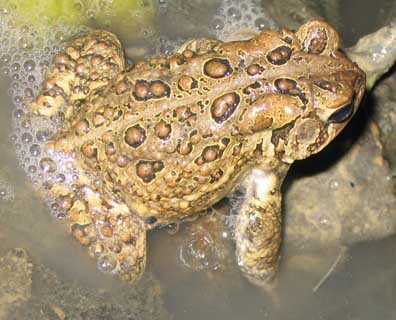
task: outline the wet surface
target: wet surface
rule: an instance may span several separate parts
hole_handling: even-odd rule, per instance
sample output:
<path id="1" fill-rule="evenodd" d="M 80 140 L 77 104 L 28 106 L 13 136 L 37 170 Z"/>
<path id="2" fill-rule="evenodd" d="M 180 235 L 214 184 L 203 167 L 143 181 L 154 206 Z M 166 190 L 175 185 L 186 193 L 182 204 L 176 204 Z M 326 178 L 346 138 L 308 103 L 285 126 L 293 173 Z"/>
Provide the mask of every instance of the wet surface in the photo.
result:
<path id="1" fill-rule="evenodd" d="M 277 288 L 270 293 L 252 285 L 243 278 L 235 262 L 231 228 L 233 216 L 227 210 L 227 203 L 217 208 L 217 215 L 204 218 L 180 226 L 180 230 L 161 230 L 150 233 L 148 275 L 139 288 L 129 288 L 112 278 L 96 271 L 96 265 L 67 233 L 64 225 L 50 213 L 48 206 L 34 191 L 17 161 L 14 144 L 11 142 L 15 95 L 6 93 L 18 79 L 11 81 L 4 74 L 1 79 L 0 156 L 0 256 L 5 256 L 7 251 L 16 247 L 24 248 L 33 264 L 33 275 L 22 271 L 21 275 L 32 279 L 31 293 L 12 307 L 17 319 L 62 319 L 62 314 L 72 319 L 124 319 L 128 317 L 142 319 L 242 319 L 392 319 L 396 317 L 394 302 L 396 277 L 394 251 L 396 240 L 391 235 L 395 229 L 394 170 L 395 82 L 390 73 L 366 100 L 362 112 L 332 146 L 316 157 L 297 164 L 290 173 L 284 186 L 286 227 L 281 267 Z M 347 45 L 352 44 L 361 36 L 380 27 L 394 9 L 391 1 L 377 1 L 375 9 L 369 1 L 364 5 L 351 2 L 325 1 L 316 6 L 310 1 L 301 1 L 310 9 L 303 12 L 319 14 L 339 27 Z M 239 11 L 234 9 L 233 1 L 226 1 L 221 10 L 211 17 L 212 8 L 204 9 L 203 1 L 193 1 L 179 10 L 180 3 L 176 1 L 167 9 L 187 24 L 191 13 L 196 21 L 209 21 L 215 17 L 215 28 L 182 28 L 173 22 L 163 27 L 162 41 L 158 38 L 156 43 L 162 44 L 162 51 L 171 50 L 180 39 L 214 33 L 225 36 L 221 28 L 226 28 L 224 16 L 238 18 Z M 298 25 L 299 21 L 289 6 L 289 11 L 283 11 L 286 18 L 280 19 L 274 14 L 270 21 L 256 21 L 254 25 L 273 26 L 275 21 Z M 267 13 L 276 13 L 288 5 L 287 1 L 276 1 Z M 381 241 L 367 241 L 391 236 Z M 383 151 L 391 166 L 382 157 Z M 370 122 L 373 116 L 378 126 Z M 371 19 L 360 19 L 368 15 Z"/>

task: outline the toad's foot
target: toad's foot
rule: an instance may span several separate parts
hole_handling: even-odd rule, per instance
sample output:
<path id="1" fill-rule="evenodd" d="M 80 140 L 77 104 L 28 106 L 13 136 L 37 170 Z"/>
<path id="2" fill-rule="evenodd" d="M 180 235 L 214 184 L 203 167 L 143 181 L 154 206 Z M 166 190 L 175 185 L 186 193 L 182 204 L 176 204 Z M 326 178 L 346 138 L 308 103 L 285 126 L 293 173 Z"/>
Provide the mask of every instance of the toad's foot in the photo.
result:
<path id="1" fill-rule="evenodd" d="M 90 255 L 97 259 L 98 269 L 104 273 L 117 274 L 124 280 L 131 282 L 138 280 L 144 272 L 146 260 L 146 232 L 142 220 L 131 212 L 129 208 L 120 200 L 116 198 L 101 187 L 90 183 L 88 178 L 81 173 L 78 183 L 74 185 L 73 192 L 66 186 L 59 185 L 53 187 L 52 193 L 58 194 L 58 201 L 60 206 L 66 209 L 70 222 L 70 229 L 75 238 L 83 245 L 88 247 Z"/>
<path id="2" fill-rule="evenodd" d="M 55 56 L 53 63 L 47 72 L 46 79 L 39 95 L 32 103 L 32 111 L 37 114 L 44 116 L 51 116 L 55 115 L 60 111 L 64 112 L 66 116 L 74 113 L 78 101 L 85 99 L 93 90 L 105 86 L 115 78 L 125 68 L 125 61 L 123 51 L 120 43 L 116 36 L 109 32 L 101 30 L 95 30 L 84 35 L 76 39 L 67 46 L 64 51 Z"/>
<path id="3" fill-rule="evenodd" d="M 281 199 L 280 186 L 281 182 L 280 175 L 263 171 L 259 169 L 254 169 L 244 182 L 247 186 L 247 190 L 246 199 L 242 205 L 241 210 L 237 218 L 236 231 L 237 259 L 240 267 L 250 281 L 268 288 L 273 284 L 273 280 L 276 274 L 278 266 L 281 237 Z"/>

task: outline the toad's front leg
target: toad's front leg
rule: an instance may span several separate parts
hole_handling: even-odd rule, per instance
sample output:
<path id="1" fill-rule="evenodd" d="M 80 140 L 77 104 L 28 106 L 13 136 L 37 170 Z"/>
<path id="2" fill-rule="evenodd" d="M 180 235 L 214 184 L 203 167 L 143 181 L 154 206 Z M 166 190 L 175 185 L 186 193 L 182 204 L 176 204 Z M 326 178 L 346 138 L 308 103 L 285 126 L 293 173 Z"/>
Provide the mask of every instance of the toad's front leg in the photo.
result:
<path id="1" fill-rule="evenodd" d="M 254 283 L 267 286 L 274 277 L 277 271 L 281 238 L 281 196 L 280 187 L 287 168 L 283 168 L 281 172 L 269 172 L 259 169 L 254 169 L 245 179 L 243 183 L 246 187 L 246 198 L 243 203 L 239 214 L 237 218 L 236 231 L 237 260 L 241 269 L 250 280 Z"/>
<path id="2" fill-rule="evenodd" d="M 36 114 L 49 117 L 56 115 L 60 112 L 73 115 L 79 110 L 80 103 L 88 97 L 92 91 L 107 85 L 117 77 L 125 68 L 125 61 L 122 47 L 117 37 L 112 33 L 102 30 L 95 30 L 82 35 L 67 45 L 65 49 L 54 57 L 53 62 L 47 71 L 45 80 L 38 96 L 32 103 L 32 111 Z"/>

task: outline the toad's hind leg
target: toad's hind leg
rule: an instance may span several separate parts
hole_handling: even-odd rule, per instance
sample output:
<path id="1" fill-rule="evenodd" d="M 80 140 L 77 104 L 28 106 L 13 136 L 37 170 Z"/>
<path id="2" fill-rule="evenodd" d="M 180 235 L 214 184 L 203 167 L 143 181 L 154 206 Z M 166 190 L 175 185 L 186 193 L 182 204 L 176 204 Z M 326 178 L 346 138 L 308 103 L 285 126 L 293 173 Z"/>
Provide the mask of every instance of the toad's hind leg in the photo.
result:
<path id="1" fill-rule="evenodd" d="M 76 108 L 79 101 L 83 101 L 93 90 L 105 86 L 124 70 L 125 66 L 125 60 L 121 44 L 115 35 L 109 32 L 101 30 L 96 30 L 84 34 L 67 45 L 63 52 L 58 53 L 54 58 L 53 63 L 49 68 L 42 88 L 39 94 L 32 104 L 32 111 L 36 114 L 44 116 L 51 116 L 55 115 L 60 111 L 64 112 L 66 116 L 77 111 L 69 108 Z"/>
<path id="2" fill-rule="evenodd" d="M 66 204 L 72 235 L 83 245 L 88 247 L 90 255 L 97 259 L 97 265 L 99 270 L 105 273 L 114 274 L 118 274 L 124 280 L 130 282 L 134 282 L 140 278 L 144 272 L 146 261 L 146 231 L 143 221 L 128 208 L 121 200 L 116 198 L 102 188 L 98 187 L 94 188 L 88 183 L 83 183 L 80 181 L 78 189 L 63 196 L 60 203 Z"/>
<path id="3" fill-rule="evenodd" d="M 278 174 L 268 173 L 255 168 L 244 182 L 246 184 L 247 194 L 237 218 L 236 227 L 236 236 L 237 256 L 238 264 L 249 280 L 256 284 L 263 285 L 267 287 L 276 274 L 279 260 L 279 253 L 281 238 L 281 199 L 280 186 L 282 181 Z"/>

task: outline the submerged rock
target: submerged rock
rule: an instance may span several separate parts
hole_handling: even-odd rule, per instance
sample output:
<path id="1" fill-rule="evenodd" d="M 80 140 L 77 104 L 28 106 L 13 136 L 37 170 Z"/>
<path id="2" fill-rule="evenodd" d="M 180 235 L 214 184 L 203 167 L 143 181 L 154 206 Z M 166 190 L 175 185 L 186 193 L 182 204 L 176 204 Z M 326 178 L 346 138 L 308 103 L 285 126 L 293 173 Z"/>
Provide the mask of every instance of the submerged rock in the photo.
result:
<path id="1" fill-rule="evenodd" d="M 34 267 L 35 271 L 32 279 L 31 270 L 32 265 L 28 264 L 30 273 L 19 267 L 20 276 L 12 282 L 13 293 L 8 295 L 8 299 L 13 303 L 9 305 L 7 319 L 35 319 L 52 320 L 56 319 L 91 320 L 119 320 L 129 319 L 166 320 L 171 318 L 164 307 L 161 296 L 161 289 L 158 283 L 152 278 L 148 276 L 141 282 L 139 287 L 126 286 L 115 284 L 110 288 L 93 288 L 75 280 L 64 279 L 44 264 L 38 263 Z M 2 262 L 0 261 L 0 278 L 2 279 Z M 26 266 L 25 257 L 19 265 Z M 13 263 L 7 265 L 13 267 L 18 264 Z M 2 297 L 1 293 L 4 288 L 0 287 L 0 298 Z M 26 253 L 22 253 L 24 258 Z M 22 277 L 22 273 L 27 275 Z M 0 280 L 0 286 L 3 282 Z"/>

